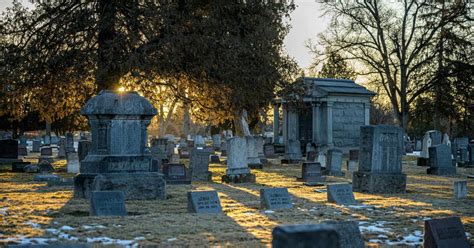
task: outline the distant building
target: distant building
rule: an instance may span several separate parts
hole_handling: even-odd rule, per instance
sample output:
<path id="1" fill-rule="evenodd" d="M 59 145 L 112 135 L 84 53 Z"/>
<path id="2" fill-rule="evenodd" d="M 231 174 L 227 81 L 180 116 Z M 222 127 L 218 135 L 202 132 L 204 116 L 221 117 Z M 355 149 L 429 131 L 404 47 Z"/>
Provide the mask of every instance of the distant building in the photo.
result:
<path id="1" fill-rule="evenodd" d="M 371 98 L 376 94 L 350 80 L 302 77 L 295 82 L 301 91 L 298 97 L 292 97 L 296 99 L 288 99 L 280 98 L 274 99 L 274 133 L 278 133 L 279 135 L 274 135 L 274 141 L 278 143 L 278 137 L 280 134 L 279 108 L 282 107 L 282 129 L 283 143 L 287 144 L 288 140 L 300 140 L 303 150 L 307 143 L 313 143 L 318 147 L 323 149 L 334 148 L 339 148 L 346 152 L 350 149 L 359 147 L 360 126 L 369 125 L 370 114 Z"/>

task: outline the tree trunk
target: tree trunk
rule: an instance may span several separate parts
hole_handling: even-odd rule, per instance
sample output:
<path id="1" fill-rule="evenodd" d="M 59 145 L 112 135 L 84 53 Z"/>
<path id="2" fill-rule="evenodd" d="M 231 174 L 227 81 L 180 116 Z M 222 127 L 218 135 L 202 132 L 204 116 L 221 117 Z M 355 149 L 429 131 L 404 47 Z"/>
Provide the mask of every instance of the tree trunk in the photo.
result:
<path id="1" fill-rule="evenodd" d="M 238 136 L 243 137 L 252 135 L 250 133 L 248 124 L 247 119 L 247 112 L 244 108 L 243 110 L 234 112 L 234 122 L 235 132 L 234 136 Z"/>
<path id="2" fill-rule="evenodd" d="M 189 107 L 188 103 L 184 103 L 183 110 L 183 132 L 185 139 L 189 135 L 190 127 L 190 120 L 189 111 Z"/>

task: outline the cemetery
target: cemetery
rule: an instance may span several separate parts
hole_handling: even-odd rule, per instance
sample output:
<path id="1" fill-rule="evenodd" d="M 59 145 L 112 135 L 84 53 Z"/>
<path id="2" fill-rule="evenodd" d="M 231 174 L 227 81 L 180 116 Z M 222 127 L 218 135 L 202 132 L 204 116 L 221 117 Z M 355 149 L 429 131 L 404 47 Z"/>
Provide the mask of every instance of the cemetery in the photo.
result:
<path id="1" fill-rule="evenodd" d="M 339 248 L 389 247 L 462 248 L 474 247 L 474 89 L 472 83 L 472 42 L 465 31 L 471 9 L 467 3 L 405 0 L 386 6 L 376 1 L 193 1 L 16 1 L 1 3 L 0 40 L 0 220 L 0 247 L 306 247 Z M 310 13 L 325 29 L 313 34 L 318 39 L 304 42 L 310 65 L 289 50 L 293 37 L 302 42 L 301 18 Z"/>

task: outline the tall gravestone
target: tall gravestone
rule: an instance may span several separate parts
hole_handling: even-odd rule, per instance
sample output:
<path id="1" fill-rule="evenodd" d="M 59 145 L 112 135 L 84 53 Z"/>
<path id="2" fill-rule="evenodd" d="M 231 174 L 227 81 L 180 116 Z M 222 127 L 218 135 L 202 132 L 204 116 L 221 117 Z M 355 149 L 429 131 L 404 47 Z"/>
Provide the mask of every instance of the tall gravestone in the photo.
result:
<path id="1" fill-rule="evenodd" d="M 426 169 L 428 174 L 441 175 L 449 175 L 456 174 L 456 168 L 453 164 L 451 156 L 451 150 L 449 146 L 443 144 L 439 144 L 429 148 L 429 164 L 430 168 Z"/>
<path id="2" fill-rule="evenodd" d="M 227 150 L 228 150 L 226 175 L 222 176 L 222 181 L 225 182 L 241 183 L 248 182 L 255 182 L 255 175 L 251 173 L 250 169 L 247 163 L 247 143 L 245 138 L 238 137 L 234 137 L 227 140 Z"/>
<path id="3" fill-rule="evenodd" d="M 382 193 L 404 193 L 406 189 L 406 174 L 402 173 L 403 134 L 403 129 L 399 127 L 387 125 L 380 125 L 376 126 L 362 126 L 361 128 L 359 158 L 359 167 L 358 171 L 353 173 L 353 190 L 357 192 Z"/>
<path id="4" fill-rule="evenodd" d="M 67 134 L 66 132 L 66 152 L 75 152 L 74 141 L 74 137 L 73 133 L 68 132 Z"/>
<path id="5" fill-rule="evenodd" d="M 162 174 L 158 172 L 158 166 L 153 161 L 151 155 L 147 151 L 147 128 L 156 111 L 149 101 L 135 92 L 121 92 L 109 90 L 104 90 L 89 100 L 81 110 L 81 114 L 88 118 L 91 129 L 92 138 L 90 150 L 85 159 L 81 162 L 80 173 L 75 177 L 74 188 L 74 196 L 78 198 L 88 198 L 91 191 L 109 191 L 120 190 L 124 192 L 126 199 L 148 199 L 165 198 L 165 181 Z"/>
<path id="6" fill-rule="evenodd" d="M 36 152 L 34 153 L 40 152 L 41 142 L 41 140 L 39 140 L 35 139 L 34 141 L 33 139 L 32 146 L 32 152 Z"/>
<path id="7" fill-rule="evenodd" d="M 321 171 L 321 167 L 320 163 L 316 162 L 304 162 L 302 165 L 302 174 L 301 178 L 298 178 L 299 181 L 303 181 L 307 185 L 316 185 L 321 184 L 326 181 L 325 180 L 326 178 L 322 176 Z"/>
<path id="8" fill-rule="evenodd" d="M 257 138 L 252 136 L 246 136 L 247 150 L 247 163 L 249 168 L 254 169 L 262 169 L 263 166 L 260 160 L 258 152 L 257 143 Z"/>
<path id="9" fill-rule="evenodd" d="M 200 135 L 196 135 L 194 138 L 194 146 L 197 147 L 203 147 L 205 146 L 205 142 L 204 138 Z"/>
<path id="10" fill-rule="evenodd" d="M 211 181 L 212 177 L 212 174 L 209 170 L 209 158 L 210 154 L 208 150 L 194 148 L 192 151 L 190 159 L 190 164 L 192 179 L 194 181 Z"/>
<path id="11" fill-rule="evenodd" d="M 67 147 L 66 142 L 66 138 L 62 137 L 61 137 L 59 141 L 58 154 L 58 158 L 65 158 L 66 156 L 66 152 L 67 150 L 66 145 Z"/>
<path id="12" fill-rule="evenodd" d="M 418 158 L 417 165 L 420 166 L 428 166 L 429 154 L 429 147 L 436 145 L 438 145 L 442 143 L 442 134 L 440 131 L 436 130 L 430 130 L 425 133 L 423 140 L 423 145 L 422 150 L 420 153 L 420 157 Z"/>
<path id="13" fill-rule="evenodd" d="M 344 174 L 342 171 L 342 156 L 343 154 L 341 150 L 337 149 L 329 149 L 327 152 L 326 163 L 326 167 L 324 171 L 323 170 L 323 174 L 327 175 L 338 176 L 343 176 Z"/>
<path id="14" fill-rule="evenodd" d="M 219 151 L 221 147 L 221 135 L 219 134 L 214 134 L 213 136 L 212 134 L 212 138 L 213 148 L 217 151 Z"/>
<path id="15" fill-rule="evenodd" d="M 302 160 L 301 145 L 299 140 L 288 140 L 287 144 L 285 146 L 285 152 L 284 157 L 281 161 L 282 164 L 297 164 Z"/>

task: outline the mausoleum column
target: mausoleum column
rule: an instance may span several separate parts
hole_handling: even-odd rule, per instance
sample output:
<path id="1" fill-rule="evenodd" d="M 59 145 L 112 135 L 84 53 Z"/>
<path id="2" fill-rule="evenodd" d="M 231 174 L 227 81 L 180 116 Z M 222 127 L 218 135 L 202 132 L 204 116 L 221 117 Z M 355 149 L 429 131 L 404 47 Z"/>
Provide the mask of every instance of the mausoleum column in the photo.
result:
<path id="1" fill-rule="evenodd" d="M 274 110 L 273 123 L 273 143 L 278 143 L 279 131 L 279 104 L 277 103 L 276 102 L 273 106 Z"/>
<path id="2" fill-rule="evenodd" d="M 287 105 L 286 103 L 282 103 L 282 107 L 283 117 L 282 124 L 283 142 L 285 144 L 287 144 L 288 138 L 288 131 L 287 133 L 288 127 L 288 116 Z"/>
<path id="3" fill-rule="evenodd" d="M 320 131 L 321 127 L 320 120 L 320 103 L 314 102 L 312 104 L 312 139 L 313 143 L 318 144 L 322 143 L 321 142 Z"/>
<path id="4" fill-rule="evenodd" d="M 333 110 L 332 112 L 333 102 L 328 101 L 327 104 L 327 141 L 327 145 L 328 147 L 332 147 L 333 145 Z"/>
<path id="5" fill-rule="evenodd" d="M 369 101 L 368 103 L 364 103 L 364 111 L 365 125 L 370 125 L 370 112 L 371 104 Z"/>

